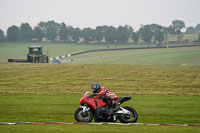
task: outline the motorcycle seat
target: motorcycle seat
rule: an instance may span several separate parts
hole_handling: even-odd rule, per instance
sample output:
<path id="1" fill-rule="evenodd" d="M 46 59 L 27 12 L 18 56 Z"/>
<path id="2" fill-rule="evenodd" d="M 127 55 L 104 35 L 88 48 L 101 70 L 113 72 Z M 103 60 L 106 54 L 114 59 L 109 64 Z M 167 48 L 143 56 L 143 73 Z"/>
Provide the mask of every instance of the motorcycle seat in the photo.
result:
<path id="1" fill-rule="evenodd" d="M 132 98 L 130 97 L 120 97 L 118 100 L 120 103 L 121 104 L 126 101 L 130 100 Z"/>

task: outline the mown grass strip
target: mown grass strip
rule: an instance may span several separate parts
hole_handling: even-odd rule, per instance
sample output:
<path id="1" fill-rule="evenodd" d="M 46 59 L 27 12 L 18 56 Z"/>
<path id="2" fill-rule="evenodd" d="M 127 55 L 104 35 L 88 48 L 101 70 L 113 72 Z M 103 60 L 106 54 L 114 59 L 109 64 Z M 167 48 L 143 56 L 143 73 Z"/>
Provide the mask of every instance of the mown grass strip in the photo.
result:
<path id="1" fill-rule="evenodd" d="M 200 71 L 199 67 L 179 66 L 153 66 L 135 65 L 137 66 L 129 65 L 108 65 L 98 64 L 100 65 L 93 64 L 89 65 L 61 64 L 28 64 L 6 63 L 0 65 L 0 93 L 12 93 L 45 94 L 81 94 L 90 89 L 93 82 L 100 82 L 101 86 L 107 87 L 118 94 L 145 95 L 200 95 Z"/>

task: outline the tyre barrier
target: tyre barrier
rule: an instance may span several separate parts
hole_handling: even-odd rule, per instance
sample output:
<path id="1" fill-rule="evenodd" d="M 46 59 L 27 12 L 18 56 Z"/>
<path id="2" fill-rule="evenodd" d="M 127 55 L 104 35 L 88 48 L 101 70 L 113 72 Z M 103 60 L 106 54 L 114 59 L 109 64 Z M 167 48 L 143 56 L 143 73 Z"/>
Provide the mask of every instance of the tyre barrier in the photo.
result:
<path id="1" fill-rule="evenodd" d="M 61 124 L 68 125 L 81 124 L 96 125 L 105 125 L 103 124 L 112 125 L 140 125 L 155 126 L 200 126 L 200 124 L 178 124 L 162 123 L 151 124 L 145 123 L 108 123 L 110 122 L 106 123 L 108 122 L 98 123 L 94 123 L 78 122 L 70 122 L 72 123 L 66 122 L 16 122 L 12 123 L 8 122 L 0 122 L 0 125 L 15 125 L 30 124 Z"/>

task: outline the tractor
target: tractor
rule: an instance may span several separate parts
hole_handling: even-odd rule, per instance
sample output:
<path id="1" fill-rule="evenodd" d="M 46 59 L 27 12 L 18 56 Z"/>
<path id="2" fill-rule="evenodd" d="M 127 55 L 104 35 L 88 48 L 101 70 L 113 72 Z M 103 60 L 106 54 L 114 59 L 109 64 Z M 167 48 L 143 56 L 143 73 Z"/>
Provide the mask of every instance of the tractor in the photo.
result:
<path id="1" fill-rule="evenodd" d="M 27 60 L 21 59 L 8 59 L 8 62 L 22 62 L 37 63 L 48 63 L 49 61 L 48 55 L 43 55 L 42 50 L 42 46 L 29 46 L 29 53 L 27 55 Z"/>
<path id="2" fill-rule="evenodd" d="M 49 59 L 48 60 L 48 55 L 43 55 L 42 50 L 42 46 L 30 46 L 29 49 L 29 54 L 27 54 L 27 62 L 40 63 L 48 63 Z"/>

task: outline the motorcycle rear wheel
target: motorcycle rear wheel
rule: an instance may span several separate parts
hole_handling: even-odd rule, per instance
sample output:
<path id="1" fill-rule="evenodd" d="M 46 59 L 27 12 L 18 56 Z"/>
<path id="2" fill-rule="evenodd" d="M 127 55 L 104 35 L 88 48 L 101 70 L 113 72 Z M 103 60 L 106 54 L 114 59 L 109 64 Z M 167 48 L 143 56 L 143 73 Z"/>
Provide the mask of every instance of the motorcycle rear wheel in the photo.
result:
<path id="1" fill-rule="evenodd" d="M 91 122 L 94 116 L 91 110 L 89 110 L 85 112 L 83 112 L 83 108 L 81 108 L 79 107 L 75 112 L 74 117 L 77 122 Z"/>
<path id="2" fill-rule="evenodd" d="M 125 123 L 135 123 L 136 122 L 138 118 L 138 114 L 137 114 L 136 110 L 130 107 L 126 106 L 127 107 L 122 107 L 125 109 L 129 111 L 130 113 L 130 115 L 126 114 L 123 114 L 120 116 L 119 117 L 120 122 Z"/>

